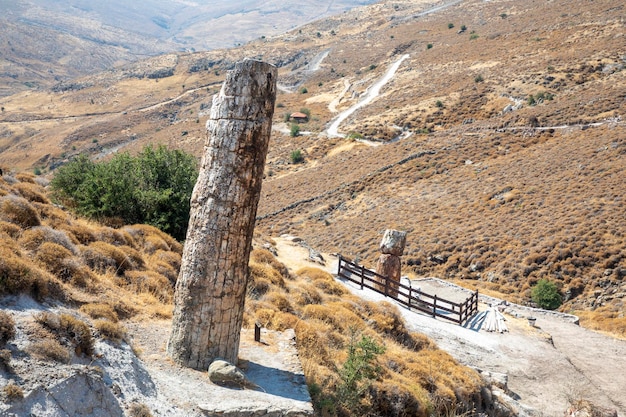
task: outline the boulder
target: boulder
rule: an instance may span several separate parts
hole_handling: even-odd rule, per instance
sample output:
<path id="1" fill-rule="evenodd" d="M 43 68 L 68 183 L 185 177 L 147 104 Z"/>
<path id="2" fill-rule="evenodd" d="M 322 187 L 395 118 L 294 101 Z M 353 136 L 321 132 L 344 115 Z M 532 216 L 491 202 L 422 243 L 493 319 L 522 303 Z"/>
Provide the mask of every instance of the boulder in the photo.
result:
<path id="1" fill-rule="evenodd" d="M 242 371 L 232 364 L 226 361 L 218 359 L 212 362 L 209 367 L 208 372 L 209 379 L 214 383 L 219 385 L 243 387 L 244 386 L 251 385 Z"/>
<path id="2" fill-rule="evenodd" d="M 406 232 L 391 229 L 387 229 L 384 234 L 383 238 L 380 245 L 380 249 L 383 254 L 389 254 L 398 256 L 402 256 L 405 247 L 406 241 Z"/>

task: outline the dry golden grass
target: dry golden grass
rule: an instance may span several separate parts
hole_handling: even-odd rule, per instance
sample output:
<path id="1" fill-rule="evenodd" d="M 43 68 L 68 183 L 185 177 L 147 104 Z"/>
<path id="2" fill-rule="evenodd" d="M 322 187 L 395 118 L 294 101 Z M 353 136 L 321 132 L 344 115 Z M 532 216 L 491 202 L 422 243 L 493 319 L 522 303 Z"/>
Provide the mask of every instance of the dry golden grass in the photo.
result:
<path id="1" fill-rule="evenodd" d="M 2 389 L 4 394 L 9 401 L 13 401 L 23 399 L 24 395 L 23 389 L 13 381 L 9 381 Z"/>
<path id="2" fill-rule="evenodd" d="M 124 338 L 126 333 L 124 327 L 118 323 L 107 320 L 99 319 L 94 321 L 94 326 L 102 337 L 111 341 L 119 344 Z"/>
<path id="3" fill-rule="evenodd" d="M 127 282 L 127 288 L 132 291 L 138 294 L 146 293 L 152 295 L 162 303 L 167 304 L 171 303 L 173 299 L 173 293 L 174 289 L 170 280 L 166 277 L 154 271 L 125 271 L 124 276 Z"/>
<path id="4" fill-rule="evenodd" d="M 295 274 L 297 278 L 287 281 L 284 287 L 268 282 L 269 287 L 265 293 L 249 297 L 246 306 L 246 324 L 251 325 L 253 321 L 271 329 L 282 330 L 292 327 L 296 333 L 299 354 L 312 395 L 317 412 L 321 415 L 346 415 L 347 411 L 339 407 L 334 396 L 334 391 L 339 381 L 338 370 L 347 357 L 346 349 L 350 340 L 349 334 L 365 334 L 387 347 L 386 352 L 377 359 L 384 370 L 381 379 L 375 382 L 362 402 L 378 415 L 385 415 L 397 405 L 417 416 L 425 416 L 444 411 L 450 404 L 463 404 L 458 410 L 470 410 L 474 401 L 479 401 L 482 382 L 477 373 L 458 364 L 451 356 L 440 350 L 425 336 L 409 332 L 396 306 L 386 302 L 377 303 L 364 301 L 344 291 L 338 291 L 330 282 L 334 280 L 329 274 L 317 268 L 308 267 L 302 269 Z M 253 275 L 258 271 L 266 276 L 267 270 L 251 269 L 250 286 L 257 287 L 259 278 Z"/>
<path id="5" fill-rule="evenodd" d="M 25 182 L 21 182 L 14 185 L 14 189 L 18 191 L 20 195 L 31 202 L 36 203 L 42 203 L 47 205 L 51 202 L 46 195 L 44 188 L 39 185 L 33 183 Z"/>
<path id="6" fill-rule="evenodd" d="M 105 319 L 111 322 L 117 322 L 119 319 L 117 313 L 111 305 L 103 303 L 89 303 L 81 306 L 79 310 L 94 319 Z"/>
<path id="7" fill-rule="evenodd" d="M 4 311 L 0 311 L 0 347 L 5 347 L 6 343 L 14 338 L 16 334 L 15 326 L 15 322 L 12 316 Z"/>
<path id="8" fill-rule="evenodd" d="M 70 355 L 68 348 L 64 347 L 61 343 L 52 336 L 52 338 L 33 342 L 25 349 L 29 354 L 41 360 L 50 360 L 62 363 L 69 363 Z"/>
<path id="9" fill-rule="evenodd" d="M 24 229 L 41 225 L 41 221 L 37 212 L 33 206 L 26 199 L 12 195 L 7 195 L 0 198 L 0 219 L 6 221 L 13 223 Z"/>

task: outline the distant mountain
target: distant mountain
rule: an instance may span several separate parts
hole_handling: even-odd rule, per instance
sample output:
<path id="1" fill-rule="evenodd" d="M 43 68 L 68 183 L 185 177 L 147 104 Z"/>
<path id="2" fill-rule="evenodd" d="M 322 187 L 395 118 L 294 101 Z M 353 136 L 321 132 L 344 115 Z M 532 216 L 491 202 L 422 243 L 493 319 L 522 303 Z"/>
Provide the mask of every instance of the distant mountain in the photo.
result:
<path id="1" fill-rule="evenodd" d="M 356 6 L 373 2 L 373 0 L 317 0 L 304 3 L 292 0 L 282 1 L 261 1 L 243 0 L 226 2 L 222 1 L 151 0 L 133 1 L 112 0 L 104 2 L 85 0 L 0 0 L 0 85 L 0 97 L 19 91 L 48 86 L 55 82 L 107 69 L 142 58 L 169 52 L 204 50 L 236 46 L 254 39 L 278 34 L 316 19 L 338 13 Z"/>

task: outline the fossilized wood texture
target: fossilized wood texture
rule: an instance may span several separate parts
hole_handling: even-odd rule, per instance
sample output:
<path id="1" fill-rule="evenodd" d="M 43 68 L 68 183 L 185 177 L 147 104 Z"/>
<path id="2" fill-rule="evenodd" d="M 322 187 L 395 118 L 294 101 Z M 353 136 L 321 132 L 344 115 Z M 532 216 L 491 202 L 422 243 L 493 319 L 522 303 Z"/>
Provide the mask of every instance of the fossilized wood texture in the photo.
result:
<path id="1" fill-rule="evenodd" d="M 390 254 L 381 254 L 376 266 L 376 273 L 389 279 L 387 294 L 397 297 L 399 289 L 398 283 L 400 282 L 401 276 L 401 262 L 400 257 Z M 381 291 L 385 292 L 385 280 L 378 279 L 378 283 L 374 284 L 376 288 Z"/>
<path id="2" fill-rule="evenodd" d="M 238 353 L 248 275 L 248 264 L 255 219 L 261 188 L 264 167 L 270 135 L 276 92 L 277 69 L 260 61 L 246 60 L 236 65 L 235 69 L 229 72 L 220 92 L 214 99 L 207 126 L 207 136 L 199 176 L 192 195 L 189 226 L 184 247 L 182 263 L 176 287 L 173 324 L 167 350 L 169 356 L 182 365 L 200 370 L 207 370 L 211 362 L 217 357 L 236 364 Z"/>

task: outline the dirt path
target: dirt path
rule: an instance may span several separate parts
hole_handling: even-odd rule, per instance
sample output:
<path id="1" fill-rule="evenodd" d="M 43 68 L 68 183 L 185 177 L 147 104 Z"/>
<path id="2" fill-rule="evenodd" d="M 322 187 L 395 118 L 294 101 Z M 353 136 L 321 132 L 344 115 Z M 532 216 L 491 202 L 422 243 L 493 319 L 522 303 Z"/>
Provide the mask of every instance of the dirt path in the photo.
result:
<path id="1" fill-rule="evenodd" d="M 360 108 L 366 106 L 380 94 L 381 88 L 391 80 L 404 60 L 408 59 L 409 55 L 405 54 L 390 66 L 384 76 L 374 83 L 367 91 L 365 97 L 353 106 L 342 112 L 338 115 L 336 119 L 332 122 L 327 131 L 328 136 L 332 137 L 335 136 L 344 136 L 338 133 L 339 125 Z"/>
<path id="2" fill-rule="evenodd" d="M 568 400 L 587 399 L 600 406 L 616 410 L 619 417 L 626 417 L 626 341 L 613 338 L 581 327 L 573 323 L 570 316 L 510 304 L 503 310 L 509 332 L 500 334 L 485 331 L 479 324 L 463 327 L 432 318 L 424 314 L 414 312 L 399 306 L 409 328 L 428 336 L 460 362 L 480 370 L 504 375 L 510 395 L 516 408 L 526 415 L 548 417 L 561 417 L 568 405 Z M 318 266 L 333 274 L 337 272 L 337 259 L 331 255 L 322 254 L 327 261 L 325 266 L 314 264 L 308 260 L 309 252 L 305 243 L 283 238 L 275 238 L 279 260 L 295 271 L 304 266 Z M 463 299 L 470 291 L 437 279 L 412 280 L 412 283 L 426 292 L 451 299 Z M 345 283 L 352 292 L 366 300 L 381 301 L 386 299 L 383 295 Z M 478 310 L 483 311 L 489 307 L 485 302 L 497 303 L 501 301 L 484 296 Z M 535 326 L 531 326 L 527 319 L 530 315 L 537 318 Z"/>

